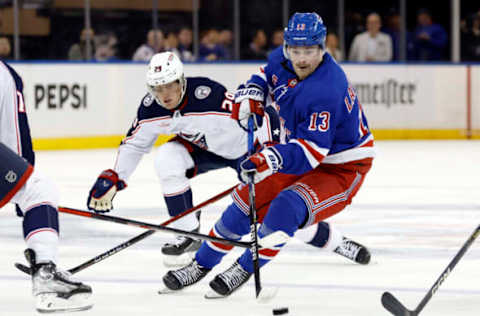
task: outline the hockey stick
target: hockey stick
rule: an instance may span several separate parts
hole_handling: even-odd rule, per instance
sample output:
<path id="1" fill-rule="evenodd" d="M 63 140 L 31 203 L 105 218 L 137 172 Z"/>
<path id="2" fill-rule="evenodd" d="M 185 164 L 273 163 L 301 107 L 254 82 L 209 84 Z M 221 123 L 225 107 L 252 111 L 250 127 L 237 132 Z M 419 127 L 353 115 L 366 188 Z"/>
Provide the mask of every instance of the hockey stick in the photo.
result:
<path id="1" fill-rule="evenodd" d="M 151 235 L 157 231 L 155 230 L 149 230 L 137 236 L 136 236 L 125 242 L 75 267 L 68 270 L 71 274 L 74 274 L 115 254 L 135 244 Z M 179 214 L 160 224 L 160 225 L 165 226 L 173 222 L 206 206 L 219 200 L 232 192 L 236 186 L 236 185 L 203 202 L 198 205 L 187 210 Z M 31 269 L 27 266 L 20 263 L 15 263 L 15 267 L 24 273 L 31 274 Z"/>
<path id="2" fill-rule="evenodd" d="M 135 220 L 119 217 L 101 214 L 65 207 L 59 207 L 58 210 L 60 212 L 85 217 L 92 218 L 104 221 L 111 222 L 158 231 L 162 231 L 178 235 L 190 237 L 203 240 L 207 240 L 224 244 L 236 246 L 244 248 L 250 248 L 251 242 L 245 242 L 225 239 L 199 233 L 191 231 L 187 231 L 170 227 L 163 226 Z"/>
<path id="3" fill-rule="evenodd" d="M 129 247 L 146 238 L 156 232 L 156 230 L 149 230 L 115 247 L 85 262 L 75 267 L 68 270 L 72 274 L 74 274 L 115 254 Z M 236 186 L 230 188 L 203 202 L 179 214 L 160 224 L 161 226 L 166 226 L 173 222 L 206 206 L 219 200 L 232 192 Z"/>
<path id="4" fill-rule="evenodd" d="M 382 305 L 389 311 L 394 315 L 399 316 L 414 316 L 418 315 L 436 292 L 454 268 L 458 262 L 480 234 L 480 226 L 479 224 L 472 234 L 467 240 L 459 251 L 448 265 L 446 269 L 442 273 L 419 304 L 415 310 L 409 310 L 389 292 L 384 292 L 381 299 Z"/>
<path id="5" fill-rule="evenodd" d="M 262 288 L 261 286 L 258 248 L 257 223 L 257 215 L 255 201 L 255 192 L 254 175 L 253 173 L 249 175 L 249 184 L 248 182 L 249 190 L 249 214 L 250 222 L 251 244 L 251 252 L 254 269 L 254 278 L 255 284 L 256 298 L 258 298 Z M 248 120 L 248 155 L 250 156 L 254 154 L 254 118 L 252 114 Z"/>
<path id="6" fill-rule="evenodd" d="M 65 207 L 60 207 L 57 209 L 61 212 L 79 216 L 92 218 L 110 222 L 148 229 L 158 231 L 162 231 L 178 235 L 191 237 L 203 240 L 208 240 L 228 245 L 237 246 L 243 248 L 251 248 L 252 241 L 246 242 L 238 241 L 216 237 L 195 232 L 178 229 L 139 221 L 125 218 L 106 215 Z M 265 248 L 269 248 L 275 245 L 286 242 L 290 237 L 285 233 L 281 231 L 276 232 L 259 240 L 258 239 L 258 244 Z"/>

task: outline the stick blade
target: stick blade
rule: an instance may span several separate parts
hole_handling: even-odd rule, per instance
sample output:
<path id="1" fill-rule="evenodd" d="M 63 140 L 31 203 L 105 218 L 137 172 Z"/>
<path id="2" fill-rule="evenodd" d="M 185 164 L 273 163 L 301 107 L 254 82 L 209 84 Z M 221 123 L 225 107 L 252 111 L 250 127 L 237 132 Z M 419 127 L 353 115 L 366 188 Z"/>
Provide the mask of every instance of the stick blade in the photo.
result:
<path id="1" fill-rule="evenodd" d="M 416 312 L 408 310 L 403 304 L 390 293 L 388 292 L 384 292 L 381 299 L 382 304 L 384 307 L 386 309 L 391 313 L 396 316 L 416 316 L 417 314 Z"/>

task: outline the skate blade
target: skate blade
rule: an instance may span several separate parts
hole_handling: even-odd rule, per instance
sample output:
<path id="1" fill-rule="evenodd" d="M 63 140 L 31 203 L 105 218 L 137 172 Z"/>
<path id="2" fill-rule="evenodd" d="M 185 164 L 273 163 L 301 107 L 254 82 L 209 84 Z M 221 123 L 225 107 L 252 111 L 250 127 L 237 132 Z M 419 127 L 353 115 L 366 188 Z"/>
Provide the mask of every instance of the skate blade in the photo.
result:
<path id="1" fill-rule="evenodd" d="M 279 290 L 279 288 L 275 287 L 267 287 L 262 289 L 257 299 L 257 302 L 261 304 L 266 304 L 270 302 L 271 300 L 275 298 Z M 204 296 L 205 299 L 224 299 L 230 297 L 235 294 L 238 290 L 238 288 L 235 292 L 228 296 L 224 296 L 212 290 L 209 290 Z"/>
<path id="2" fill-rule="evenodd" d="M 163 295 L 175 293 L 180 291 L 175 291 L 170 289 L 166 287 L 164 287 L 158 290 L 158 294 Z"/>
<path id="3" fill-rule="evenodd" d="M 228 297 L 230 296 L 225 296 L 221 295 L 216 292 L 212 290 L 209 290 L 204 296 L 205 299 L 223 299 Z"/>
<path id="4" fill-rule="evenodd" d="M 163 255 L 163 265 L 168 268 L 174 268 L 183 267 L 191 263 L 194 258 L 195 254 L 195 252 L 188 252 L 181 255 L 176 256 L 172 255 Z"/>
<path id="5" fill-rule="evenodd" d="M 82 311 L 87 310 L 93 307 L 93 304 L 91 300 L 91 293 L 82 293 L 76 294 L 72 296 L 68 299 L 58 297 L 56 293 L 44 293 L 36 296 L 36 310 L 40 313 L 46 313 L 69 312 Z"/>

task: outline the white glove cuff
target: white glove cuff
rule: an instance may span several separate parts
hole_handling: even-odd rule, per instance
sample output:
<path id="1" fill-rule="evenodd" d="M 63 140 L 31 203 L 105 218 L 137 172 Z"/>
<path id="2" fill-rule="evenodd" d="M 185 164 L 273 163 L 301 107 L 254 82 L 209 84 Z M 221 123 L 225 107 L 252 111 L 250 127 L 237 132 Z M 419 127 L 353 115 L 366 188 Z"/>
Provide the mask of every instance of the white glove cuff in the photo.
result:
<path id="1" fill-rule="evenodd" d="M 281 156 L 278 152 L 274 147 L 270 147 L 265 149 L 261 151 L 261 154 L 265 157 L 267 165 L 274 173 L 276 172 L 283 167 L 283 161 Z"/>

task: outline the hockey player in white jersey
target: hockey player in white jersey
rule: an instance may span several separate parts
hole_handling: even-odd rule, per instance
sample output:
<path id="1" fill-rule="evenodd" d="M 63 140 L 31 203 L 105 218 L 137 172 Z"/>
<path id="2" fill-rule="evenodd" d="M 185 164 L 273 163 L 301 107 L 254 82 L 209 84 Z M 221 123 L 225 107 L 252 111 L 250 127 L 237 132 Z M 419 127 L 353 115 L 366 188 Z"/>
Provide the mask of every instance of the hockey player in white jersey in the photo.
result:
<path id="1" fill-rule="evenodd" d="M 239 163 L 247 156 L 247 133 L 230 117 L 234 94 L 228 93 L 223 85 L 204 77 L 184 77 L 183 65 L 175 54 L 167 52 L 154 55 L 149 64 L 147 74 L 147 93 L 142 100 L 138 110 L 137 117 L 119 148 L 114 169 L 103 170 L 90 191 L 87 203 L 88 208 L 97 212 L 107 212 L 113 209 L 112 201 L 117 192 L 126 188 L 128 180 L 144 154 L 150 152 L 155 142 L 160 134 L 176 134 L 173 139 L 159 147 L 154 158 L 156 172 L 161 184 L 169 215 L 173 217 L 186 210 L 193 207 L 192 194 L 189 179 L 199 174 L 223 167 L 231 167 L 238 171 Z M 296 236 L 307 243 L 319 248 L 335 252 L 362 265 L 368 263 L 370 256 L 368 251 L 363 247 L 352 253 L 342 242 L 342 234 L 328 224 L 324 222 L 305 230 L 300 230 Z M 181 236 L 176 241 L 163 246 L 164 264 L 168 266 L 189 264 L 194 253 L 199 248 L 201 241 Z M 256 133 L 258 143 L 278 142 L 281 136 L 280 123 L 277 113 L 273 106 L 267 106 L 265 110 L 264 123 Z M 200 223 L 196 214 L 190 214 L 172 223 L 171 227 L 189 231 L 198 231 Z"/>
<path id="2" fill-rule="evenodd" d="M 154 164 L 163 192 L 169 215 L 173 217 L 193 207 L 192 196 L 189 179 L 195 176 L 218 168 L 229 167 L 236 169 L 246 153 L 247 133 L 237 125 L 236 121 L 230 118 L 234 97 L 223 85 L 204 77 L 184 77 L 183 64 L 175 54 L 167 52 L 154 55 L 149 64 L 146 78 L 148 93 L 144 96 L 138 109 L 137 116 L 119 148 L 115 166 L 102 172 L 90 191 L 87 203 L 88 208 L 97 212 L 108 212 L 113 208 L 112 201 L 117 191 L 125 189 L 128 180 L 144 154 L 150 152 L 155 142 L 160 134 L 175 134 L 174 138 L 159 147 L 155 155 Z M 182 265 L 191 261 L 191 255 L 200 247 L 201 241 L 181 236 L 174 241 L 166 244 L 162 248 L 165 266 Z M 169 226 L 189 231 L 199 231 L 199 213 L 193 213 L 174 222 Z M 272 141 L 275 136 L 266 128 L 257 132 L 262 141 Z M 264 125 L 275 129 L 272 124 L 279 126 L 278 122 L 268 122 Z M 271 116 L 267 115 L 264 120 L 269 121 Z M 272 109 L 272 115 L 278 118 Z"/>
<path id="3" fill-rule="evenodd" d="M 16 204 L 18 214 L 23 216 L 23 233 L 28 249 L 24 252 L 31 267 L 33 294 L 36 300 L 36 310 L 47 313 L 85 310 L 92 307 L 91 297 L 92 291 L 91 287 L 80 282 L 72 280 L 69 273 L 56 268 L 59 228 L 57 207 L 59 196 L 58 191 L 53 182 L 33 168 L 35 158 L 32 146 L 29 127 L 26 114 L 23 93 L 23 83 L 21 77 L 8 65 L 0 60 L 0 179 L 0 208 L 10 202 Z"/>

